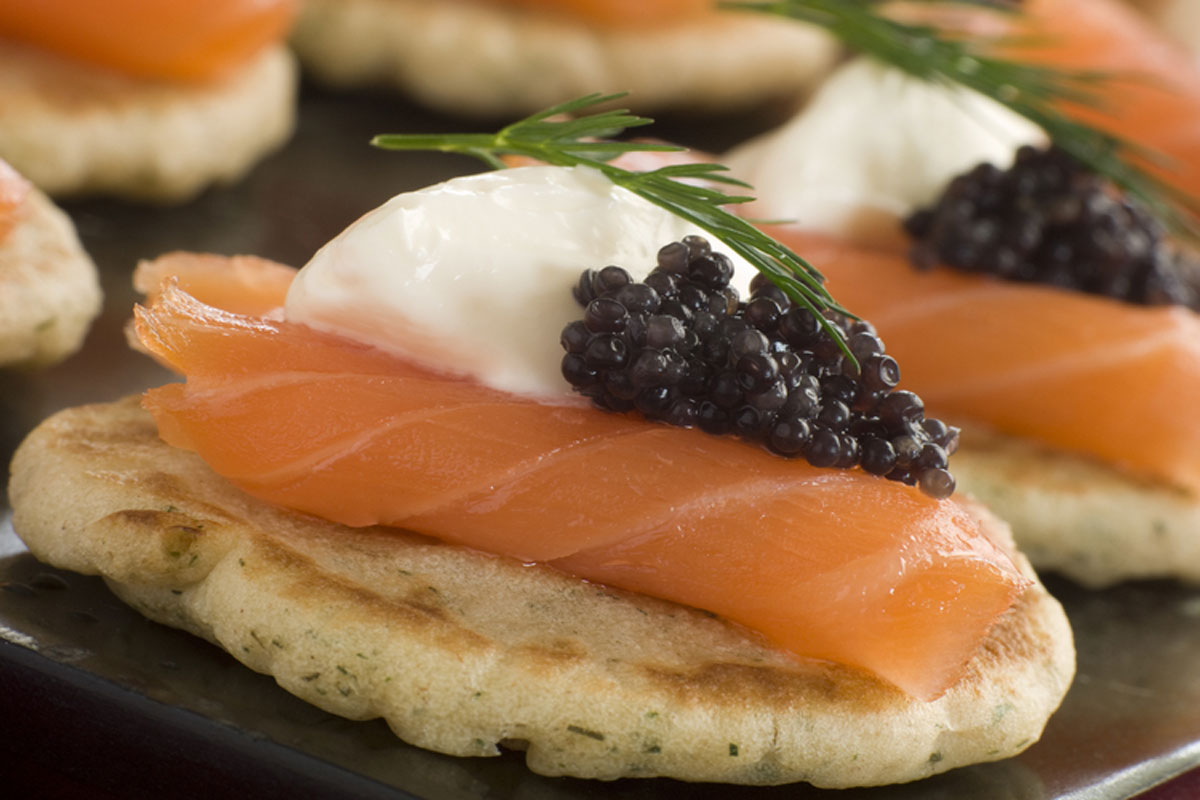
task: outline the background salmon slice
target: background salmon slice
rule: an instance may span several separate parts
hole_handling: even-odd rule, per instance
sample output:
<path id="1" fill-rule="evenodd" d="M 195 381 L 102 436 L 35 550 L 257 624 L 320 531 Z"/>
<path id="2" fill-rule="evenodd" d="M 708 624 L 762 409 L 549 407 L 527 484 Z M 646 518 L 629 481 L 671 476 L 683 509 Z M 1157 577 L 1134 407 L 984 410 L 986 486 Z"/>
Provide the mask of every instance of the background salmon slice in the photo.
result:
<path id="1" fill-rule="evenodd" d="M 683 23 L 703 14 L 712 12 L 716 0 L 489 0 L 494 3 L 578 20 L 611 28 L 641 28 Z"/>
<path id="2" fill-rule="evenodd" d="M 0 36 L 29 42 L 68 57 L 146 78 L 187 81 L 213 80 L 236 69 L 266 46 L 284 38 L 298 9 L 296 0 L 88 0 L 3 0 L 0 4 Z"/>
<path id="3" fill-rule="evenodd" d="M 868 670 L 915 696 L 931 699 L 953 683 L 989 628 L 1026 585 L 1009 557 L 983 534 L 979 523 L 956 503 L 932 501 L 911 488 L 852 471 L 822 471 L 739 442 L 583 407 L 550 406 L 423 370 L 384 353 L 294 324 L 222 312 L 169 286 L 151 308 L 139 310 L 136 325 L 143 346 L 185 373 L 189 381 L 149 391 L 144 401 L 168 443 L 196 451 L 218 472 L 259 498 L 351 525 L 389 524 L 529 562 L 547 562 L 574 575 L 700 607 L 753 629 L 801 657 L 830 660 Z"/>
<path id="4" fill-rule="evenodd" d="M 1005 47 L 1004 54 L 1029 62 L 1078 70 L 1099 70 L 1112 75 L 1102 86 L 1103 108 L 1068 107 L 1071 115 L 1142 146 L 1155 150 L 1170 159 L 1168 164 L 1146 164 L 1169 184 L 1200 197 L 1200 68 L 1193 56 L 1154 28 L 1149 21 L 1122 0 L 1025 0 L 1017 34 L 1028 38 L 1028 45 Z"/>
<path id="5" fill-rule="evenodd" d="M 1006 282 L 942 268 L 919 274 L 904 256 L 866 249 L 818 235 L 777 229 L 773 232 L 820 267 L 835 298 L 876 325 L 889 351 L 902 365 L 901 384 L 921 395 L 931 413 L 957 422 L 976 421 L 1012 435 L 1024 436 L 1200 491 L 1200 421 L 1194 413 L 1195 398 L 1200 396 L 1200 316 L 1182 307 L 1145 307 L 1056 288 Z"/>

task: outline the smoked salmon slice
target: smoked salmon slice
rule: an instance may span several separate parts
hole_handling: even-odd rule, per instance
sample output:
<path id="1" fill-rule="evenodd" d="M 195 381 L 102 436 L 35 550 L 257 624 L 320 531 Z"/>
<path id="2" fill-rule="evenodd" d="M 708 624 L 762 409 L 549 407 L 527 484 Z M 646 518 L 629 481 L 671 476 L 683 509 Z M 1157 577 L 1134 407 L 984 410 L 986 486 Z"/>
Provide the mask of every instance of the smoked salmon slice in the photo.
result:
<path id="1" fill-rule="evenodd" d="M 1004 433 L 1031 438 L 1200 492 L 1200 429 L 1194 411 L 1195 398 L 1200 397 L 1200 316 L 1183 307 L 1140 306 L 1054 287 L 1009 282 L 943 268 L 918 273 L 903 255 L 868 249 L 817 234 L 781 229 L 771 233 L 820 266 L 831 292 L 849 308 L 873 322 L 902 367 L 901 384 L 921 395 L 931 412 L 957 422 L 978 422 Z"/>
<path id="2" fill-rule="evenodd" d="M 187 376 L 188 380 L 149 391 L 143 400 L 167 443 L 198 452 L 215 471 L 258 498 L 349 525 L 388 524 L 527 562 L 542 562 L 580 577 L 705 609 L 748 627 L 802 658 L 829 660 L 867 670 L 916 697 L 931 699 L 952 685 L 990 627 L 1028 585 L 1006 552 L 986 535 L 977 516 L 955 502 L 931 500 L 913 488 L 855 471 L 817 469 L 737 441 L 580 406 L 552 406 L 417 367 L 388 353 L 286 321 L 218 309 L 168 283 L 149 307 L 136 309 L 135 328 L 143 347 Z M 274 307 L 278 298 L 263 297 L 263 308 Z"/>
<path id="3" fill-rule="evenodd" d="M 644 28 L 681 23 L 714 11 L 715 0 L 489 0 L 494 3 L 569 18 L 612 28 Z"/>
<path id="4" fill-rule="evenodd" d="M 31 189 L 29 182 L 8 164 L 0 158 L 0 243 L 4 240 L 10 231 L 17 223 L 21 214 L 21 209 Z"/>
<path id="5" fill-rule="evenodd" d="M 0 5 L 0 36 L 25 41 L 71 58 L 146 78 L 186 81 L 200 81 L 218 78 L 236 69 L 268 45 L 281 41 L 291 26 L 298 7 L 297 0 L 25 0 L 4 0 Z"/>
<path id="6" fill-rule="evenodd" d="M 1075 106 L 1064 107 L 1070 115 L 1166 157 L 1166 162 L 1147 161 L 1144 165 L 1172 186 L 1200 197 L 1200 66 L 1192 55 L 1152 27 L 1151 22 L 1122 0 L 1023 0 L 1014 33 L 1021 44 L 1006 45 L 1001 53 L 1017 60 L 1065 69 L 1103 72 L 1108 76 L 1100 90 L 1102 107 Z"/>
<path id="7" fill-rule="evenodd" d="M 201 253 L 173 252 L 159 258 L 140 262 L 134 273 L 133 282 L 135 290 L 144 295 L 148 303 L 153 303 L 168 278 L 173 278 L 177 286 L 195 297 L 201 297 L 208 304 L 232 313 L 263 316 L 281 314 L 287 292 L 296 273 L 294 268 L 254 256 L 240 255 L 230 257 Z"/>

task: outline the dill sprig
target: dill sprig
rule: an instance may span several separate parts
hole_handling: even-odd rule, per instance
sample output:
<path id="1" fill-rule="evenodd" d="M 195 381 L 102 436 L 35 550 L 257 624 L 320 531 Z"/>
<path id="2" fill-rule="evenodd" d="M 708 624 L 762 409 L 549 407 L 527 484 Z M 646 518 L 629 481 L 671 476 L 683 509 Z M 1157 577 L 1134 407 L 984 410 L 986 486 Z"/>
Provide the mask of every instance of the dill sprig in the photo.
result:
<path id="1" fill-rule="evenodd" d="M 619 155 L 634 152 L 683 152 L 686 148 L 672 145 L 610 139 L 627 130 L 651 124 L 654 120 L 631 114 L 627 109 L 588 111 L 620 99 L 626 95 L 595 93 L 554 106 L 513 123 L 492 134 L 383 134 L 372 138 L 372 145 L 391 150 L 429 150 L 474 156 L 494 168 L 505 168 L 504 155 L 522 156 L 555 166 L 583 166 L 596 169 L 616 184 L 706 231 L 773 281 L 798 304 L 810 310 L 839 345 L 848 358 L 853 359 L 840 329 L 820 312 L 827 310 L 854 316 L 836 302 L 825 288 L 823 277 L 810 263 L 747 221 L 723 208 L 755 199 L 745 194 L 729 194 L 714 184 L 748 188 L 747 184 L 728 175 L 726 166 L 715 163 L 673 164 L 646 171 L 631 171 L 610 163 Z"/>
<path id="2" fill-rule="evenodd" d="M 1165 157 L 1140 145 L 1071 118 L 1062 108 L 1063 103 L 1102 109 L 1105 105 L 1104 84 L 1116 76 L 1109 72 L 1062 69 L 1021 62 L 990 54 L 998 45 L 1020 42 L 1009 37 L 980 37 L 921 22 L 909 22 L 884 14 L 880 0 L 719 0 L 721 8 L 781 16 L 823 27 L 848 47 L 924 80 L 971 89 L 993 100 L 1043 128 L 1053 143 L 1096 173 L 1107 178 L 1134 197 L 1178 235 L 1200 240 L 1200 204 L 1195 197 L 1170 185 L 1141 168 L 1138 163 L 1166 163 Z M 981 6 L 999 13 L 1020 15 L 1020 3 L 1009 0 L 905 0 L 909 6 Z"/>

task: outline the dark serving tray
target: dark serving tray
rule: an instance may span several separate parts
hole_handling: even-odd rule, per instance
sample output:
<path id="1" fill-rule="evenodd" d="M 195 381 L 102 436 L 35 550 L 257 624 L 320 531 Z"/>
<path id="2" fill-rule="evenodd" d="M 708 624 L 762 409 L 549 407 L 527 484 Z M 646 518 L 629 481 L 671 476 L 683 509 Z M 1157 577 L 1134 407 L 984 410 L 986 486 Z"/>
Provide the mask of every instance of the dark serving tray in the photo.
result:
<path id="1" fill-rule="evenodd" d="M 147 621 L 115 599 L 100 580 L 51 569 L 29 555 L 0 511 L 0 795 L 35 781 L 39 797 L 211 797 L 231 794 L 266 797 L 575 800 L 586 798 L 773 798 L 1033 800 L 1128 797 L 1200 763 L 1200 591 L 1152 582 L 1089 593 L 1061 580 L 1049 583 L 1068 609 L 1078 639 L 1079 675 L 1060 712 L 1051 720 L 1043 740 L 1015 759 L 963 769 L 909 786 L 830 792 L 799 786 L 756 789 L 646 779 L 603 783 L 537 777 L 514 752 L 495 759 L 456 759 L 407 746 L 379 722 L 344 721 L 303 703 L 200 639 Z M 121 330 L 135 297 L 128 279 L 135 261 L 175 249 L 256 254 L 298 265 L 353 219 L 396 193 L 476 169 L 473 162 L 441 155 L 384 153 L 366 145 L 373 133 L 467 128 L 380 94 L 333 95 L 309 89 L 303 95 L 300 128 L 291 144 L 236 187 L 212 191 L 184 206 L 158 208 L 96 200 L 66 204 L 102 273 L 107 303 L 82 352 L 61 365 L 39 372 L 0 371 L 0 456 L 6 463 L 19 440 L 45 416 L 68 405 L 113 399 L 169 379 L 161 369 L 126 348 Z M 777 108 L 737 118 L 675 118 L 649 131 L 653 134 L 718 150 L 778 119 Z"/>

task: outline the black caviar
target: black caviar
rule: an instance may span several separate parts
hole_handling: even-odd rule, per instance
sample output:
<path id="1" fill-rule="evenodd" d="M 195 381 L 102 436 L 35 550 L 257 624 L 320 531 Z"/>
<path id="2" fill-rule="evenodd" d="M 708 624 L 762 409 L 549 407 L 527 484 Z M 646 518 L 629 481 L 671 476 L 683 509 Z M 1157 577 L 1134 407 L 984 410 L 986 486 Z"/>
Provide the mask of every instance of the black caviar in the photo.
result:
<path id="1" fill-rule="evenodd" d="M 1200 311 L 1200 262 L 1176 248 L 1159 222 L 1131 198 L 1121 194 L 1109 180 L 1091 171 L 1058 147 L 1021 147 L 1011 168 L 1006 171 L 985 163 L 953 179 L 933 207 L 914 212 L 903 225 L 916 242 L 911 253 L 914 264 L 923 269 L 939 263 L 969 271 L 986 273 L 1013 280 L 1049 284 L 1141 304 L 1181 304 Z"/>
<path id="2" fill-rule="evenodd" d="M 562 330 L 562 375 L 579 391 L 601 407 L 616 412 L 637 411 L 651 419 L 762 443 L 779 455 L 804 458 L 815 466 L 861 469 L 918 487 L 935 498 L 948 497 L 956 486 L 946 462 L 958 445 L 959 430 L 924 415 L 923 401 L 913 393 L 897 389 L 899 369 L 870 324 L 828 312 L 825 319 L 840 329 L 861 367 L 856 369 L 812 311 L 796 304 L 762 274 L 755 277 L 745 302 L 729 284 L 734 264 L 700 236 L 689 236 L 660 248 L 655 269 L 640 284 L 618 265 L 584 271 L 573 292 L 585 313 Z"/>

